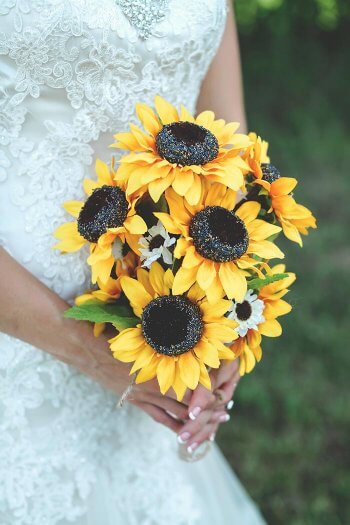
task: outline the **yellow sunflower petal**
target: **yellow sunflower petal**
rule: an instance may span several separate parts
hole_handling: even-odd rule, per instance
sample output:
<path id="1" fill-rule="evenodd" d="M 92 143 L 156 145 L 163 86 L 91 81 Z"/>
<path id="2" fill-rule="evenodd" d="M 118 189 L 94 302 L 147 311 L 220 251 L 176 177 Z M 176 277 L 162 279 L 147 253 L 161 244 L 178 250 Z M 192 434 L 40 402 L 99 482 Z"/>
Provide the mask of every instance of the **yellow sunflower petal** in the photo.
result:
<path id="1" fill-rule="evenodd" d="M 270 224 L 263 220 L 257 219 L 247 224 L 247 228 L 249 236 L 252 240 L 257 241 L 263 240 L 275 235 L 281 231 L 281 228 L 278 226 Z"/>
<path id="2" fill-rule="evenodd" d="M 134 215 L 126 218 L 123 225 L 131 234 L 137 234 L 141 235 L 147 231 L 147 226 L 143 218 L 138 215 Z"/>
<path id="3" fill-rule="evenodd" d="M 242 301 L 247 291 L 247 283 L 244 274 L 233 262 L 220 264 L 219 275 L 222 285 L 228 298 L 237 300 L 238 302 Z"/>
<path id="4" fill-rule="evenodd" d="M 222 299 L 211 305 L 209 302 L 203 302 L 200 307 L 203 314 L 203 319 L 205 322 L 209 321 L 209 322 L 215 319 L 222 317 L 229 309 L 232 303 L 233 302 L 226 300 Z"/>
<path id="5" fill-rule="evenodd" d="M 83 182 L 83 188 L 86 194 L 90 196 L 92 194 L 93 190 L 100 186 L 101 185 L 97 182 L 89 179 L 85 179 Z"/>
<path id="6" fill-rule="evenodd" d="M 211 285 L 216 276 L 216 272 L 215 265 L 212 261 L 207 260 L 203 260 L 203 261 L 199 267 L 197 273 L 197 281 L 200 287 L 204 290 L 208 289 Z"/>
<path id="7" fill-rule="evenodd" d="M 188 250 L 190 255 L 186 258 L 186 265 L 182 265 L 187 268 L 187 267 L 191 268 L 195 265 L 199 264 L 199 261 L 195 264 L 195 260 L 197 261 L 196 253 L 195 253 L 193 249 L 191 249 L 191 246 L 189 241 L 182 237 L 182 238 L 178 239 L 178 240 L 175 247 L 174 254 L 175 258 L 179 258 L 183 257 L 187 255 Z"/>
<path id="8" fill-rule="evenodd" d="M 270 301 L 266 303 L 265 302 L 264 316 L 267 320 L 275 318 L 284 315 L 288 314 L 292 309 L 291 305 L 285 301 L 281 299 L 280 299 L 276 301 Z"/>
<path id="9" fill-rule="evenodd" d="M 219 276 L 216 276 L 216 277 L 209 288 L 204 292 L 206 293 L 209 303 L 212 303 L 211 304 L 215 303 L 222 298 L 225 294 L 225 292 L 221 283 Z"/>
<path id="10" fill-rule="evenodd" d="M 177 361 L 175 372 L 174 379 L 172 387 L 176 394 L 177 400 L 177 401 L 181 402 L 186 392 L 187 388 L 186 384 L 181 380 L 180 373 L 178 367 L 178 363 Z"/>
<path id="11" fill-rule="evenodd" d="M 197 387 L 199 381 L 200 373 L 200 366 L 198 360 L 194 356 L 191 351 L 190 351 L 179 356 L 178 363 L 180 375 L 181 380 L 185 383 L 187 387 L 193 390 Z"/>
<path id="12" fill-rule="evenodd" d="M 137 371 L 138 370 L 147 366 L 151 361 L 154 355 L 154 350 L 150 347 L 148 345 L 144 345 L 146 346 L 140 352 L 135 361 L 130 371 L 130 375 Z"/>
<path id="13" fill-rule="evenodd" d="M 295 187 L 297 184 L 297 180 L 294 178 L 284 177 L 280 177 L 282 178 L 278 179 L 271 184 L 271 193 L 274 195 L 287 195 L 292 192 Z"/>
<path id="14" fill-rule="evenodd" d="M 193 179 L 193 183 L 186 193 L 185 197 L 187 202 L 191 205 L 193 206 L 197 205 L 200 200 L 202 192 L 202 182 L 201 177 L 200 177 L 196 174 L 194 174 Z"/>
<path id="15" fill-rule="evenodd" d="M 141 328 L 137 327 L 135 328 L 129 328 L 122 331 L 117 336 L 110 340 L 111 346 L 112 351 L 121 351 L 135 350 L 139 348 L 146 343 L 142 334 Z"/>
<path id="16" fill-rule="evenodd" d="M 158 202 L 160 197 L 164 192 L 165 190 L 169 188 L 173 181 L 173 175 L 170 173 L 167 177 L 163 178 L 160 178 L 156 180 L 151 182 L 148 186 L 148 190 L 151 197 L 154 202 Z"/>
<path id="17" fill-rule="evenodd" d="M 260 241 L 250 241 L 248 248 L 247 253 L 252 253 L 258 256 L 266 259 L 279 258 L 284 259 L 284 254 L 273 242 L 265 240 Z"/>
<path id="18" fill-rule="evenodd" d="M 282 333 L 282 328 L 279 322 L 275 319 L 269 319 L 271 320 L 267 320 L 259 326 L 259 332 L 263 335 L 270 337 L 279 337 Z"/>
<path id="19" fill-rule="evenodd" d="M 230 343 L 235 338 L 233 329 L 219 322 L 217 323 L 209 323 L 205 324 L 203 333 L 205 337 L 209 340 L 218 340 L 224 342 Z"/>
<path id="20" fill-rule="evenodd" d="M 189 290 L 191 286 L 195 283 L 196 279 L 196 268 L 191 268 L 187 269 L 187 268 L 180 267 L 175 276 L 172 291 L 174 295 L 180 295 Z"/>
<path id="21" fill-rule="evenodd" d="M 153 135 L 155 135 L 160 129 L 160 124 L 154 112 L 150 107 L 145 104 L 138 103 L 136 106 L 136 112 L 138 117 L 145 129 Z"/>
<path id="22" fill-rule="evenodd" d="M 97 159 L 95 165 L 95 170 L 98 178 L 98 182 L 107 185 L 113 185 L 113 179 L 110 172 L 108 165 L 99 159 Z"/>
<path id="23" fill-rule="evenodd" d="M 151 295 L 147 292 L 140 282 L 127 276 L 122 276 L 120 282 L 121 282 L 121 286 L 125 294 L 128 298 L 130 302 L 133 307 L 135 306 L 143 309 L 152 299 Z"/>
<path id="24" fill-rule="evenodd" d="M 175 177 L 172 184 L 173 189 L 181 196 L 184 196 L 188 191 L 193 184 L 194 180 L 194 178 L 193 173 L 187 171 L 177 170 Z"/>
<path id="25" fill-rule="evenodd" d="M 199 360 L 203 361 L 207 365 L 213 368 L 218 368 L 220 365 L 220 361 L 218 356 L 218 352 L 214 345 L 210 344 L 208 341 L 200 340 L 195 347 L 194 351 Z"/>
<path id="26" fill-rule="evenodd" d="M 243 356 L 241 358 L 241 363 L 243 360 L 244 372 L 246 373 L 250 373 L 253 369 L 255 366 L 256 362 L 255 357 L 252 351 L 247 344 L 245 344 L 245 348 Z M 241 372 L 241 367 L 240 369 L 240 374 Z"/>
<path id="27" fill-rule="evenodd" d="M 136 378 L 135 382 L 138 384 L 148 381 L 156 377 L 156 373 L 158 364 L 158 358 L 154 355 L 148 365 L 141 369 Z"/>
<path id="28" fill-rule="evenodd" d="M 85 204 L 81 201 L 67 201 L 69 202 L 65 202 L 63 206 L 66 211 L 71 215 L 76 218 L 78 218 L 81 210 L 84 205 Z"/>
<path id="29" fill-rule="evenodd" d="M 173 219 L 169 214 L 161 212 L 155 212 L 154 214 L 162 223 L 165 228 L 169 233 L 176 234 L 181 234 L 181 231 Z"/>
<path id="30" fill-rule="evenodd" d="M 137 278 L 138 280 L 149 294 L 153 297 L 154 295 L 154 290 L 151 285 L 150 282 L 149 277 L 149 273 L 146 269 L 142 268 L 138 268 L 137 271 Z"/>
<path id="31" fill-rule="evenodd" d="M 171 269 L 169 269 L 171 268 L 167 269 L 164 275 L 164 284 L 168 289 L 172 289 L 174 280 L 174 275 Z"/>
<path id="32" fill-rule="evenodd" d="M 157 377 L 161 393 L 164 395 L 169 389 L 173 385 L 175 377 L 175 360 L 173 357 L 163 356 L 159 359 L 159 363 L 157 369 Z"/>
<path id="33" fill-rule="evenodd" d="M 235 214 L 239 217 L 247 224 L 253 220 L 255 220 L 260 210 L 261 206 L 258 202 L 252 201 L 248 201 L 243 204 L 236 210 Z"/>
<path id="34" fill-rule="evenodd" d="M 203 386 L 209 390 L 212 388 L 211 381 L 208 371 L 204 363 L 200 361 L 199 363 L 200 367 L 200 374 L 199 381 Z"/>
<path id="35" fill-rule="evenodd" d="M 80 235 L 78 231 L 76 222 L 71 222 L 60 225 L 55 231 L 54 236 L 61 241 L 53 247 L 60 250 L 63 252 L 74 252 L 79 250 L 87 241 Z"/>
<path id="36" fill-rule="evenodd" d="M 173 106 L 168 102 L 160 96 L 156 96 L 154 101 L 157 112 L 161 120 L 163 125 L 165 125 L 173 122 L 177 122 L 179 119 L 178 113 L 174 106 Z"/>
<path id="37" fill-rule="evenodd" d="M 159 296 L 164 296 L 169 294 L 169 289 L 165 286 L 164 279 L 165 270 L 163 268 L 158 262 L 153 262 L 150 269 L 149 274 L 150 283 L 152 287 Z"/>
<path id="38" fill-rule="evenodd" d="M 195 120 L 191 113 L 189 113 L 189 112 L 184 105 L 181 105 L 180 110 L 180 120 L 183 121 L 192 122 L 192 124 Z"/>

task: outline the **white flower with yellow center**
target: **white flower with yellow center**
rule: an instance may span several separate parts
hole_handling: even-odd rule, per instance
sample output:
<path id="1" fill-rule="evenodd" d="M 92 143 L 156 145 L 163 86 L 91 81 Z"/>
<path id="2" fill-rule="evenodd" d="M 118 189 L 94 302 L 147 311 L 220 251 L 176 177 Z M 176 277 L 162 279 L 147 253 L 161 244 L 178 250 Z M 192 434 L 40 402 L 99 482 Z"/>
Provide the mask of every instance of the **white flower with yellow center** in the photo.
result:
<path id="1" fill-rule="evenodd" d="M 263 301 L 257 297 L 252 290 L 248 290 L 242 302 L 237 302 L 233 301 L 227 317 L 235 321 L 239 324 L 235 329 L 240 337 L 244 337 L 250 329 L 258 330 L 258 325 L 264 322 L 265 320 L 263 313 L 265 306 Z"/>
<path id="2" fill-rule="evenodd" d="M 176 243 L 176 238 L 170 236 L 160 221 L 156 225 L 150 228 L 145 236 L 141 237 L 139 241 L 140 253 L 140 257 L 143 267 L 150 268 L 151 264 L 159 259 L 163 259 L 165 264 L 171 265 L 173 261 L 173 256 L 169 248 Z"/>

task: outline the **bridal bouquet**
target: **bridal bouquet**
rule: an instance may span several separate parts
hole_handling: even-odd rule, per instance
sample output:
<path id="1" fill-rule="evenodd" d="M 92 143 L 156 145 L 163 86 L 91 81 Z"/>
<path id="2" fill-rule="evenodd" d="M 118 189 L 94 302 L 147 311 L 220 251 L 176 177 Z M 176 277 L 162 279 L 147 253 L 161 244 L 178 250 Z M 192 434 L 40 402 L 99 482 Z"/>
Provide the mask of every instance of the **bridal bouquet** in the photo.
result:
<path id="1" fill-rule="evenodd" d="M 94 322 L 95 336 L 109 323 L 115 328 L 115 337 L 109 340 L 113 356 L 124 363 L 133 363 L 130 374 L 136 374 L 136 384 L 156 378 L 163 395 L 172 387 L 179 401 L 187 389 L 195 389 L 199 383 L 211 389 L 209 368 L 219 368 L 221 360 L 240 359 L 240 374 L 250 372 L 262 357 L 261 336 L 276 337 L 283 331 L 277 318 L 292 310 L 284 298 L 295 278 L 294 273 L 286 272 L 284 264 L 270 265 L 272 259 L 283 259 L 284 255 L 274 242 L 281 232 L 292 241 L 302 244 L 301 235 L 316 227 L 315 219 L 309 210 L 295 201 L 292 193 L 298 182 L 293 178 L 282 177 L 267 155 L 267 143 L 253 133 L 246 135 L 236 133 L 239 124 L 216 120 L 212 111 L 205 111 L 195 118 L 183 107 L 178 111 L 164 99 L 155 97 L 155 109 L 139 103 L 135 110 L 143 128 L 130 124 L 130 131 L 116 134 L 113 147 L 123 151 L 120 161 L 109 166 L 98 159 L 96 166 L 97 180 L 84 180 L 85 201 L 68 201 L 63 207 L 75 220 L 60 226 L 55 233 L 60 242 L 55 246 L 63 252 L 73 252 L 88 244 L 87 264 L 91 267 L 92 289 L 76 299 L 76 305 L 66 312 L 67 317 Z"/>

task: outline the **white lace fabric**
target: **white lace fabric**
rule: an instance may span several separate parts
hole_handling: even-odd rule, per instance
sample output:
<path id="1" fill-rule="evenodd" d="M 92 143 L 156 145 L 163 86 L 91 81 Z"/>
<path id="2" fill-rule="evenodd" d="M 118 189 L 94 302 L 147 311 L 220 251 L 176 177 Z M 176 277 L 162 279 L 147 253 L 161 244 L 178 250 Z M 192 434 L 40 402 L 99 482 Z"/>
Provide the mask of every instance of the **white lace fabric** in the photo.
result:
<path id="1" fill-rule="evenodd" d="M 0 0 L 0 243 L 24 266 L 63 298 L 70 301 L 90 284 L 85 251 L 63 256 L 53 249 L 52 231 L 68 218 L 61 205 L 64 201 L 82 198 L 82 180 L 93 177 L 96 157 L 108 161 L 111 154 L 112 133 L 125 130 L 133 119 L 136 102 L 152 103 L 155 94 L 160 94 L 178 107 L 182 102 L 193 112 L 201 82 L 220 42 L 226 15 L 225 0 L 170 0 L 167 16 L 152 28 L 152 36 L 143 41 L 114 0 Z M 192 525 L 204 522 L 198 498 L 175 454 L 175 439 L 136 409 L 115 410 L 116 398 L 71 368 L 27 344 L 0 333 L 0 525 L 46 525 L 85 524 Z M 108 491 L 95 522 L 91 520 L 91 502 L 103 477 Z M 113 512 L 103 515 L 106 504 L 112 504 Z"/>

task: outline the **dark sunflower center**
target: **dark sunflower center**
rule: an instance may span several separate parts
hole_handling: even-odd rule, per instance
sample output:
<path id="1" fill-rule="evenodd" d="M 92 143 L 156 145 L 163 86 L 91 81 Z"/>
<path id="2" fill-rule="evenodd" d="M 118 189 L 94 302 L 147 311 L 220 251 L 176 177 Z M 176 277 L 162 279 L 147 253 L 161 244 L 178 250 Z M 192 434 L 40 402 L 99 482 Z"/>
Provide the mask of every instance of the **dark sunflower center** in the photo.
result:
<path id="1" fill-rule="evenodd" d="M 169 162 L 178 164 L 182 166 L 197 165 L 203 165 L 213 160 L 218 156 L 219 150 L 218 138 L 206 128 L 193 123 L 180 121 L 165 125 L 156 137 L 156 142 L 157 150 L 160 156 Z"/>
<path id="2" fill-rule="evenodd" d="M 252 313 L 252 308 L 249 302 L 245 300 L 241 303 L 236 304 L 236 312 L 237 316 L 240 321 L 245 321 L 249 319 Z"/>
<path id="3" fill-rule="evenodd" d="M 194 347 L 201 338 L 203 329 L 203 323 L 199 307 L 184 296 L 168 296 L 157 298 L 151 301 L 145 308 L 142 315 L 142 331 L 145 339 L 150 346 L 158 353 L 170 356 L 176 356 L 185 353 Z"/>
<path id="4" fill-rule="evenodd" d="M 90 242 L 97 242 L 100 236 L 106 232 L 108 228 L 118 227 L 122 226 L 127 216 L 128 210 L 128 203 L 126 199 L 125 194 L 119 187 L 106 185 L 95 189 L 85 203 L 78 217 L 78 231 L 84 238 Z"/>
<path id="5" fill-rule="evenodd" d="M 263 179 L 271 184 L 272 183 L 276 180 L 280 178 L 280 173 L 278 169 L 273 165 L 268 163 L 263 163 L 261 164 L 261 168 L 263 175 Z"/>
<path id="6" fill-rule="evenodd" d="M 149 250 L 151 251 L 154 249 L 156 249 L 162 246 L 164 242 L 164 238 L 159 234 L 152 238 L 149 244 Z"/>
<path id="7" fill-rule="evenodd" d="M 203 257 L 218 262 L 228 262 L 240 258 L 247 250 L 249 242 L 248 232 L 243 221 L 231 211 L 219 206 L 209 206 L 196 214 L 191 220 L 189 232 L 197 252 Z"/>

